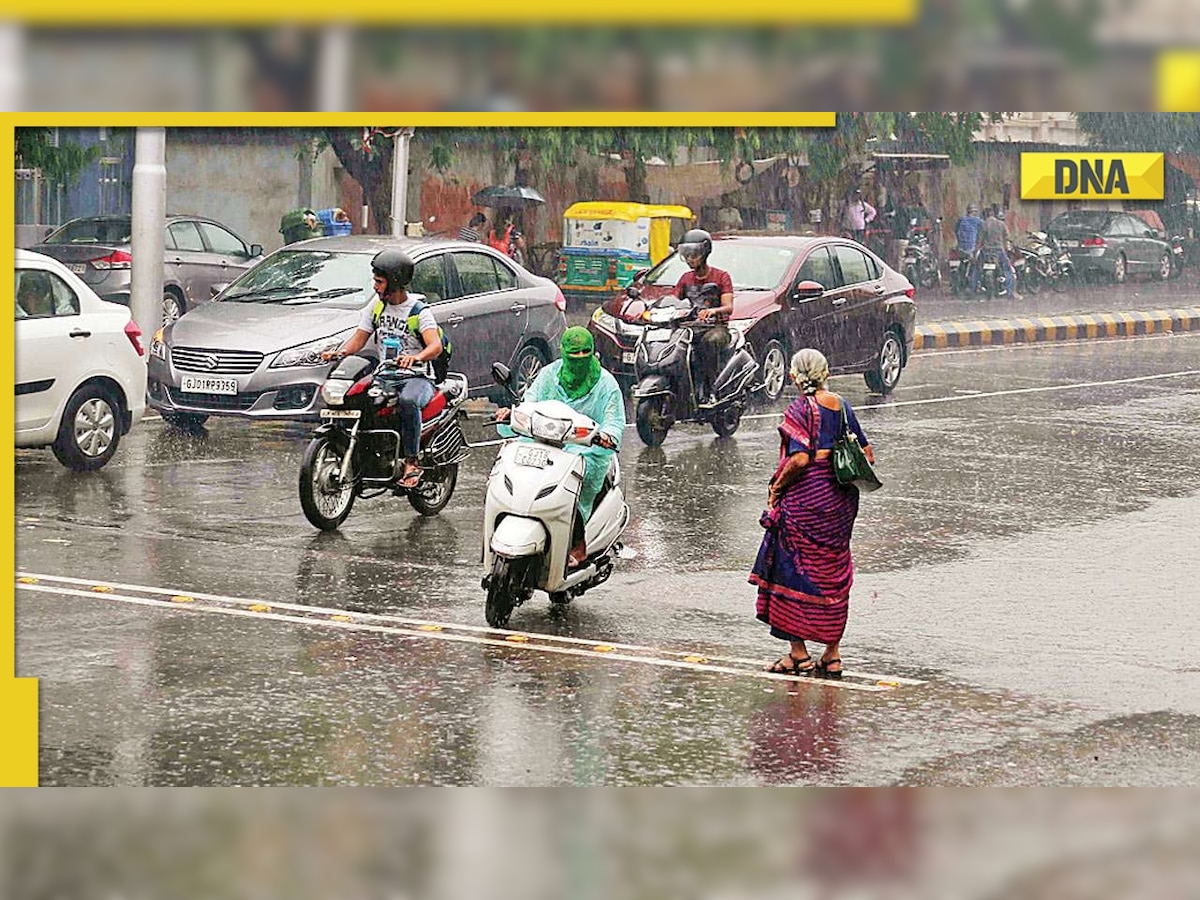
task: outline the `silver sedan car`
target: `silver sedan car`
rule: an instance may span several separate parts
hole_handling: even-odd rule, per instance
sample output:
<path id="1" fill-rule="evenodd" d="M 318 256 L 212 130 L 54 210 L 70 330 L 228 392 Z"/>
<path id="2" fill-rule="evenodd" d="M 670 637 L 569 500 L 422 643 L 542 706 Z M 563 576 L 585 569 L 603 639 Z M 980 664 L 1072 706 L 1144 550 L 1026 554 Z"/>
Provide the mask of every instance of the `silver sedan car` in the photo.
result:
<path id="1" fill-rule="evenodd" d="M 321 360 L 322 351 L 338 347 L 355 329 L 364 306 L 375 299 L 370 261 L 382 248 L 397 247 L 412 255 L 416 266 L 409 293 L 423 295 L 453 346 L 449 369 L 466 374 L 472 395 L 493 395 L 496 389 L 489 372 L 494 361 L 507 363 L 523 384 L 556 356 L 565 324 L 565 299 L 553 281 L 531 274 L 508 257 L 480 243 L 362 235 L 319 238 L 285 246 L 240 277 L 209 303 L 194 309 L 153 336 L 149 366 L 148 401 L 168 422 L 185 427 L 197 426 L 213 415 L 268 419 L 313 419 L 319 412 L 319 390 L 333 364 Z"/>

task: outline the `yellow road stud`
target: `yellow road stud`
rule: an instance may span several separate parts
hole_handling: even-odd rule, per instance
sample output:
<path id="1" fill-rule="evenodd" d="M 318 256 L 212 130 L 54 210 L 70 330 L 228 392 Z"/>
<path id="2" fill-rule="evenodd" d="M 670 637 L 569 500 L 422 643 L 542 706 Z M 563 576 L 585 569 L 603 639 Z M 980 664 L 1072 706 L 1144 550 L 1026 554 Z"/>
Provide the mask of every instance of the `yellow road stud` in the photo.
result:
<path id="1" fill-rule="evenodd" d="M 94 592 L 105 593 L 109 593 L 113 592 L 113 588 L 108 586 L 102 585 L 93 585 L 90 589 Z"/>
<path id="2" fill-rule="evenodd" d="M 171 597 L 171 601 L 177 603 L 190 603 L 194 602 L 194 598 L 190 596 L 184 595 L 175 595 Z"/>
<path id="3" fill-rule="evenodd" d="M 249 610 L 253 612 L 268 612 L 272 609 L 269 605 L 261 604 L 253 604 L 248 607 Z"/>

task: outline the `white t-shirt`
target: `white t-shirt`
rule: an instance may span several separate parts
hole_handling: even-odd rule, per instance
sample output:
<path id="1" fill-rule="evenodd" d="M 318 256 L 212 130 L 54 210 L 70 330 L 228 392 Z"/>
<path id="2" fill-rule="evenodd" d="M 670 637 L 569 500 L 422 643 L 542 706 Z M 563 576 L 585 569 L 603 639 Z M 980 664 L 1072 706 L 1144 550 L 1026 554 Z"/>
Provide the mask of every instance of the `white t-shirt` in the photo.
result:
<path id="1" fill-rule="evenodd" d="M 385 358 L 384 339 L 394 337 L 400 341 L 400 355 L 415 356 L 425 348 L 420 334 L 413 334 L 408 327 L 407 320 L 415 303 L 422 297 L 417 294 L 409 294 L 402 304 L 390 304 L 385 302 L 377 327 L 375 323 L 374 312 L 378 299 L 374 299 L 363 308 L 358 325 L 359 329 L 373 334 L 376 352 L 381 360 Z M 437 330 L 437 324 L 431 309 L 427 305 L 418 315 L 418 331 L 423 332 L 430 329 Z M 400 374 L 410 374 L 431 377 L 432 371 L 430 361 L 415 364 L 409 370 L 400 370 Z"/>

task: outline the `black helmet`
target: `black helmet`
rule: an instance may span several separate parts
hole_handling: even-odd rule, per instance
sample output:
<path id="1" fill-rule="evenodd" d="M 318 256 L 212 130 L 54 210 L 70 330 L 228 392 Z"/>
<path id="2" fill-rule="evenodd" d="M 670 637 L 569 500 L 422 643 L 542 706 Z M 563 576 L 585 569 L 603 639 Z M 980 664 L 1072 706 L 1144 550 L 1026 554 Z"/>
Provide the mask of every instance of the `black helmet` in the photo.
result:
<path id="1" fill-rule="evenodd" d="M 374 256 L 371 263 L 372 270 L 386 279 L 388 293 L 407 287 L 412 278 L 414 270 L 414 263 L 411 257 L 403 251 L 396 249 L 385 249 Z"/>
<path id="2" fill-rule="evenodd" d="M 712 239 L 710 233 L 702 229 L 691 229 L 685 233 L 677 249 L 680 256 L 684 257 L 700 255 L 706 261 L 712 250 Z"/>

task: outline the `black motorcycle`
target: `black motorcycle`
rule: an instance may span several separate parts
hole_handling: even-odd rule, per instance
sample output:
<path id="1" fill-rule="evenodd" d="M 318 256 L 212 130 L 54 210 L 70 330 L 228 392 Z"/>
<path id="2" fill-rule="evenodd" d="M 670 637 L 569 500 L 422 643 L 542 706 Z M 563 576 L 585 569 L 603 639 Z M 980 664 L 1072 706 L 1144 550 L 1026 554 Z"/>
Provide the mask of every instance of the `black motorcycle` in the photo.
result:
<path id="1" fill-rule="evenodd" d="M 459 464 L 470 452 L 459 423 L 468 394 L 467 377 L 451 372 L 422 411 L 422 426 L 418 464 L 424 469 L 415 488 L 400 485 L 404 467 L 397 410 L 398 369 L 388 361 L 377 367 L 372 359 L 351 355 L 333 370 L 320 390 L 325 407 L 320 410 L 321 421 L 305 453 L 298 478 L 301 506 L 310 523 L 323 531 L 335 530 L 347 518 L 357 497 L 370 498 L 384 495 L 405 496 L 420 515 L 435 516 L 449 503 L 456 483 Z"/>
<path id="2" fill-rule="evenodd" d="M 913 285 L 929 289 L 941 284 L 940 268 L 930 241 L 928 228 L 917 227 L 917 218 L 910 221 L 910 228 L 902 262 L 902 272 Z M 941 219 L 937 219 L 934 224 L 940 224 Z"/>
<path id="3" fill-rule="evenodd" d="M 955 296 L 966 296 L 970 294 L 970 287 L 973 267 L 977 264 L 977 254 L 953 248 L 949 252 L 947 265 L 949 272 L 950 289 Z"/>
<path id="4" fill-rule="evenodd" d="M 710 424 L 719 437 L 728 437 L 736 432 L 750 394 L 762 388 L 759 366 L 741 330 L 730 327 L 731 343 L 722 353 L 718 374 L 712 387 L 713 401 L 700 396 L 694 368 L 693 348 L 703 331 L 712 326 L 698 319 L 699 306 L 690 300 L 678 305 L 656 305 L 645 310 L 642 316 L 646 324 L 635 348 L 636 382 L 632 393 L 638 436 L 649 447 L 660 447 L 673 423 L 693 421 Z M 699 298 L 703 302 L 711 298 L 716 285 L 704 285 Z M 637 298 L 636 288 L 630 297 Z M 664 300 L 676 299 L 669 295 Z"/>
<path id="5" fill-rule="evenodd" d="M 1186 239 L 1184 235 L 1180 234 L 1174 234 L 1169 237 L 1168 241 L 1171 247 L 1171 265 L 1170 278 L 1175 279 L 1181 276 L 1185 261 L 1185 248 L 1184 243 Z"/>

